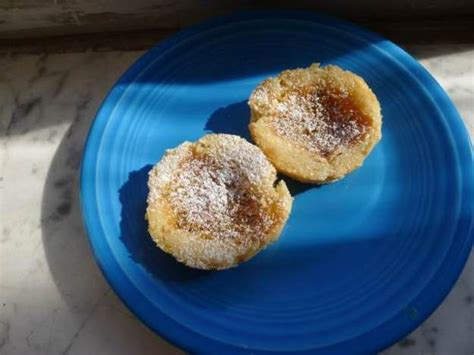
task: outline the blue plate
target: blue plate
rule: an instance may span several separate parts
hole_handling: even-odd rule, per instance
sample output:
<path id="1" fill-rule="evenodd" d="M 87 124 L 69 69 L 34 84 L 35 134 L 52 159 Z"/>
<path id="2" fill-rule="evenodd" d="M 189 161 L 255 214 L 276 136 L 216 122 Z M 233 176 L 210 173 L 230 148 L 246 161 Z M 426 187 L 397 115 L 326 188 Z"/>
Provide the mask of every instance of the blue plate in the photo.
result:
<path id="1" fill-rule="evenodd" d="M 473 242 L 473 170 L 472 149 L 465 127 L 450 100 L 433 78 L 408 54 L 384 38 L 339 20 L 308 13 L 257 12 L 240 14 L 211 21 L 179 33 L 150 50 L 127 71 L 112 89 L 99 111 L 89 134 L 82 165 L 81 194 L 84 219 L 96 259 L 112 287 L 133 312 L 151 328 L 182 348 L 201 353 L 261 353 L 277 352 L 339 354 L 376 352 L 401 338 L 418 326 L 440 303 L 454 284 L 465 263 Z M 154 246 L 148 235 L 144 218 L 147 174 L 151 166 L 161 158 L 165 150 L 188 140 L 192 141 L 211 131 L 249 136 L 246 128 L 249 116 L 246 100 L 254 87 L 265 78 L 288 68 L 304 67 L 314 62 L 335 64 L 363 76 L 379 99 L 384 113 L 383 138 L 361 168 L 336 183 L 318 187 L 288 181 L 295 200 L 292 214 L 279 241 L 248 262 L 228 271 L 204 272 L 184 267 Z"/>

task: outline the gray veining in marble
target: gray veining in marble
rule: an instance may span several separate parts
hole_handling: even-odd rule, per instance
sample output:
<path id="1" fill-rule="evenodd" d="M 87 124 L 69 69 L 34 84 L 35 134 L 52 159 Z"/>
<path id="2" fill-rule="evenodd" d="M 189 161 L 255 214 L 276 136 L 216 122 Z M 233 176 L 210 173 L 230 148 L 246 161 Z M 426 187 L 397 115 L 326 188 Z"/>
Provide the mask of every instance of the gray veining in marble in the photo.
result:
<path id="1" fill-rule="evenodd" d="M 137 320 L 118 299 L 105 281 L 93 259 L 82 225 L 78 196 L 78 173 L 84 140 L 97 107 L 119 74 L 134 61 L 141 52 L 119 52 L 36 55 L 9 55 L 0 57 L 1 72 L 0 77 L 0 195 L 1 207 L 0 230 L 0 353 L 5 355 L 26 354 L 180 354 L 181 352 L 154 334 Z M 388 355 L 450 354 L 472 355 L 474 350 L 474 255 L 470 259 L 456 286 L 438 310 L 418 329 L 382 354 Z M 410 48 L 446 89 L 459 109 L 472 135 L 474 131 L 474 46 L 451 47 L 419 46 Z"/>

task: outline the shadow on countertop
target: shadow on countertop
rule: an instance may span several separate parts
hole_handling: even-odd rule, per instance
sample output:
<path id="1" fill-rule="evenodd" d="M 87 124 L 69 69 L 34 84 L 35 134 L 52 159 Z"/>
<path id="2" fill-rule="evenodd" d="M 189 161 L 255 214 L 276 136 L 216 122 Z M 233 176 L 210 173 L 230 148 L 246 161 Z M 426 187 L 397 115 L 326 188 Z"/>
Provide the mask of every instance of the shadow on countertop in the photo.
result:
<path id="1" fill-rule="evenodd" d="M 124 310 L 116 309 L 118 300 L 110 292 L 110 287 L 101 273 L 93 254 L 84 229 L 80 205 L 79 186 L 79 178 L 82 150 L 87 134 L 93 118 L 93 110 L 89 109 L 79 114 L 61 141 L 53 158 L 48 171 L 44 187 L 41 210 L 42 243 L 49 270 L 60 295 L 67 306 L 71 321 L 77 324 L 78 330 L 71 329 L 71 340 L 65 349 L 65 353 L 70 349 L 77 336 L 91 316 L 96 311 L 99 304 L 110 312 L 109 317 L 118 323 L 110 326 L 108 318 L 100 318 L 94 321 L 100 323 L 96 326 L 114 329 L 121 336 L 134 337 L 135 347 L 139 343 L 149 350 L 158 348 L 162 354 L 176 355 L 184 353 L 145 328 L 138 319 L 133 317 Z M 68 328 L 71 324 L 65 324 Z M 97 333 L 97 337 L 103 336 Z"/>

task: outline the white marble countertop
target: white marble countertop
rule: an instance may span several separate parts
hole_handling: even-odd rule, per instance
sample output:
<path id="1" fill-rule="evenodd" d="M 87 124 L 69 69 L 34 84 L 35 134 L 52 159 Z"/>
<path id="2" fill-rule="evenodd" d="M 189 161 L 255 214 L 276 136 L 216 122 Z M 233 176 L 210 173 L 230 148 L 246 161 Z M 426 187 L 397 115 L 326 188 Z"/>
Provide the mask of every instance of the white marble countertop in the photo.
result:
<path id="1" fill-rule="evenodd" d="M 155 335 L 128 311 L 107 284 L 94 261 L 82 224 L 78 196 L 78 174 L 84 140 L 97 108 L 114 81 L 142 52 L 136 51 L 86 52 L 81 53 L 4 55 L 0 59 L 2 71 L 0 75 L 0 195 L 1 208 L 0 227 L 0 353 L 5 355 L 22 354 L 178 354 L 182 352 Z M 403 354 L 470 355 L 474 354 L 474 252 L 455 287 L 437 311 L 420 327 L 406 338 L 385 351 L 385 355 Z M 448 91 L 468 126 L 472 138 L 474 130 L 474 45 L 418 45 L 408 48 Z"/>

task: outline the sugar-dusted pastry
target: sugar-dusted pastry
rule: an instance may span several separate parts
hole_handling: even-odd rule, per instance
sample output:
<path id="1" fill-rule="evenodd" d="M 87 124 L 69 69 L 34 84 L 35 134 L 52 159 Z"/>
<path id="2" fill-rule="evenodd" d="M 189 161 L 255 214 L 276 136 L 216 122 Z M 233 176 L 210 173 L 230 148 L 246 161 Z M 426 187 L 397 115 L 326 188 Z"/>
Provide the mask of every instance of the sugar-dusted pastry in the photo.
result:
<path id="1" fill-rule="evenodd" d="M 179 261 L 191 267 L 202 269 L 223 269 L 235 266 L 249 259 L 270 243 L 278 239 L 291 211 L 292 199 L 284 181 L 277 182 L 276 170 L 258 147 L 237 136 L 222 134 L 209 134 L 194 143 L 185 142 L 174 149 L 169 150 L 150 172 L 148 181 L 149 191 L 146 215 L 149 225 L 149 231 L 153 239 L 162 250 L 172 255 Z"/>
<path id="2" fill-rule="evenodd" d="M 366 157 L 381 138 L 382 119 L 380 106 L 376 97 L 363 79 L 355 74 L 332 65 L 321 67 L 316 63 L 305 69 L 287 70 L 262 82 L 253 92 L 249 100 L 251 112 L 250 132 L 253 139 L 279 171 L 299 181 L 319 184 L 337 180 L 361 165 Z"/>

